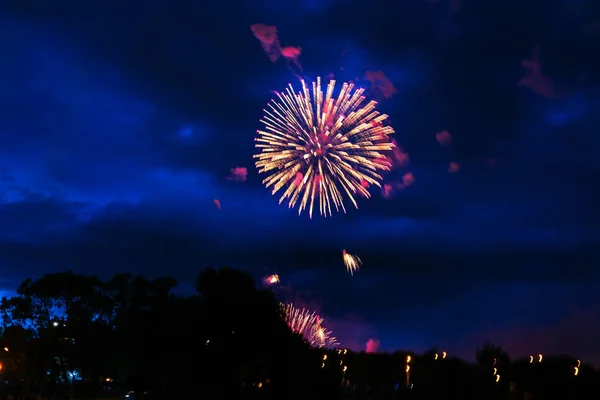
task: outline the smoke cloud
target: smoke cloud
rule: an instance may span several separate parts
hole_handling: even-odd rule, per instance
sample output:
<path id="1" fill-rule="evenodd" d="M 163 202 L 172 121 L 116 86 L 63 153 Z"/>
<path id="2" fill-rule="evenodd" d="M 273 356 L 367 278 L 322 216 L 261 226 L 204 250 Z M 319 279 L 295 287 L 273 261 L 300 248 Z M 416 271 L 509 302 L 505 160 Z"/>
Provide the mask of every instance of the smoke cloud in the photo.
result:
<path id="1" fill-rule="evenodd" d="M 376 353 L 379 349 L 380 345 L 380 341 L 376 339 L 372 339 L 371 337 L 366 343 L 366 353 Z"/>

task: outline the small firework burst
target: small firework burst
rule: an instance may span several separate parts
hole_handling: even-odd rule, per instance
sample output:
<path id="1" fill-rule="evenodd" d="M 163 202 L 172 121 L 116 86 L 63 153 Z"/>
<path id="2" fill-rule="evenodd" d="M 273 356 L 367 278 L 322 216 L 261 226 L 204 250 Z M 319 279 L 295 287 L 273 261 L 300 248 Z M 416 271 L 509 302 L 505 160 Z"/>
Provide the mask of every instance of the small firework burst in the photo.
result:
<path id="1" fill-rule="evenodd" d="M 359 257 L 350 254 L 344 249 L 342 255 L 343 253 L 343 260 L 347 270 L 350 275 L 352 275 L 359 270 L 360 266 L 362 262 Z"/>
<path id="2" fill-rule="evenodd" d="M 327 330 L 323 325 L 324 320 L 315 313 L 305 309 L 297 309 L 291 304 L 281 304 L 287 324 L 293 332 L 301 334 L 304 338 L 311 346 L 319 348 L 326 347 L 335 347 L 338 343 L 335 337 L 331 336 L 332 332 Z"/>
<path id="3" fill-rule="evenodd" d="M 280 278 L 278 274 L 272 274 L 267 276 L 263 279 L 266 284 L 269 285 L 274 285 L 280 283 Z"/>

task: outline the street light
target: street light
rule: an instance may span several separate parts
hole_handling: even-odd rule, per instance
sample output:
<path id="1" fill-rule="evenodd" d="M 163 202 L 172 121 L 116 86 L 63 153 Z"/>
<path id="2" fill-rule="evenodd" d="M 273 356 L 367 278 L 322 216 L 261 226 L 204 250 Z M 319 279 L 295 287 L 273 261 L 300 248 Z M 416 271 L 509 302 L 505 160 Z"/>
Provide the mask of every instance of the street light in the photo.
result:
<path id="1" fill-rule="evenodd" d="M 409 363 L 410 363 L 412 358 L 411 357 L 410 355 L 407 355 L 406 360 L 406 366 L 405 370 L 406 372 L 406 386 L 409 387 L 410 387 L 410 367 Z"/>

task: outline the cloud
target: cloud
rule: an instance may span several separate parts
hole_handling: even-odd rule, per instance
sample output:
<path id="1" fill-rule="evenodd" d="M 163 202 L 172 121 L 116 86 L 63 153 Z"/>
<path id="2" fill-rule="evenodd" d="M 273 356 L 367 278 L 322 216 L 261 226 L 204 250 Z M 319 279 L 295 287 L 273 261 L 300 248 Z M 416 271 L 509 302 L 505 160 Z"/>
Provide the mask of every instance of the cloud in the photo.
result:
<path id="1" fill-rule="evenodd" d="M 182 120 L 137 92 L 125 79 L 122 71 L 105 62 L 96 60 L 92 63 L 77 45 L 40 24 L 36 26 L 17 19 L 5 19 L 2 27 L 13 40 L 2 44 L 2 52 L 12 62 L 3 64 L 0 71 L 0 82 L 5 89 L 0 94 L 0 101 L 6 105 L 3 116 L 0 120 L 0 130 L 12 133 L 0 139 L 0 165 L 24 187 L 51 196 L 105 203 L 115 200 L 139 200 L 145 188 L 152 192 L 151 181 L 164 181 L 172 159 L 194 143 L 180 141 L 178 135 L 188 127 L 195 135 L 202 134 L 206 140 L 210 130 L 193 123 L 184 124 Z"/>
<path id="2" fill-rule="evenodd" d="M 74 228 L 78 222 L 79 217 L 85 210 L 85 204 L 72 202 L 65 203 L 41 196 L 30 195 L 18 202 L 0 203 L 0 241 L 38 243 L 55 240 Z"/>

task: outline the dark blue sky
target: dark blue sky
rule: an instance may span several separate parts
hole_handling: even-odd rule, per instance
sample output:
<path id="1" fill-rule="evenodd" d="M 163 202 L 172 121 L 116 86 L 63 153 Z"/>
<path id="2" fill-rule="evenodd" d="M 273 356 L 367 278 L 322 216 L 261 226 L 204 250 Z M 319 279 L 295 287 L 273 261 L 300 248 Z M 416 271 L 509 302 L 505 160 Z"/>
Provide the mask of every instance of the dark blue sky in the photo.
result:
<path id="1" fill-rule="evenodd" d="M 406 348 L 420 351 L 433 345 L 471 360 L 476 346 L 489 338 L 517 356 L 540 352 L 568 352 L 587 360 L 600 361 L 600 283 L 598 246 L 600 242 L 599 183 L 600 177 L 600 40 L 600 14 L 594 1 L 506 1 L 502 2 L 405 0 L 392 3 L 331 0 L 220 2 L 146 0 L 92 2 L 36 0 L 9 0 L 0 7 L 0 260 L 2 289 L 8 293 L 25 277 L 69 268 L 78 272 L 106 275 L 123 270 L 154 276 L 170 273 L 189 286 L 204 265 L 232 265 L 259 277 L 275 270 L 281 277 L 287 297 L 319 310 L 344 345 L 363 349 L 368 338 L 380 339 L 382 349 Z M 301 62 L 306 80 L 333 73 L 338 81 L 360 78 L 357 84 L 369 89 L 364 71 L 383 71 L 399 92 L 380 102 L 379 109 L 389 114 L 398 144 L 410 155 L 410 164 L 385 176 L 386 183 L 396 182 L 409 171 L 416 182 L 387 200 L 376 190 L 345 215 L 310 220 L 280 205 L 263 185 L 253 165 L 254 138 L 265 103 L 289 82 L 299 83 L 282 60 L 271 63 L 248 27 L 255 22 L 277 25 L 282 45 L 302 46 Z M 541 50 L 535 84 L 518 86 L 525 73 L 520 60 L 531 58 L 536 45 Z M 342 248 L 361 257 L 365 265 L 353 278 L 346 274 L 341 257 Z M 229 170 L 237 166 L 248 168 L 247 182 L 228 181 Z M 452 147 L 441 147 L 434 135 L 444 129 L 452 134 Z M 448 173 L 450 161 L 461 164 L 459 173 Z"/>

